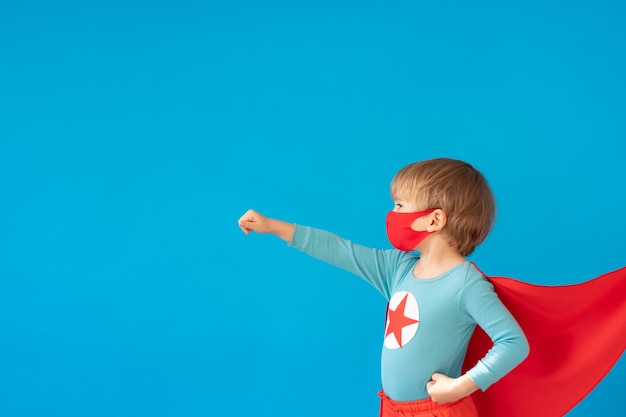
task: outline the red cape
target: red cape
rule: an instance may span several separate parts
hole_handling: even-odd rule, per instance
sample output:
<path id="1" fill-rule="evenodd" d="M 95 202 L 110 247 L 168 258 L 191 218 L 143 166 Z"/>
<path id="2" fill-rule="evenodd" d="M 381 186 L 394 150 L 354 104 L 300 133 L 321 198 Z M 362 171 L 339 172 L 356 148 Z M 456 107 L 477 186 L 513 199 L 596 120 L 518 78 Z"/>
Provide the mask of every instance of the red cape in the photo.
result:
<path id="1" fill-rule="evenodd" d="M 564 286 L 545 286 L 533 285 L 508 278 L 488 277 L 499 297 L 516 319 L 524 331 L 530 345 L 530 354 L 520 365 L 485 391 L 477 391 L 473 396 L 480 417 L 560 417 L 567 413 L 594 388 L 618 360 L 626 348 L 626 266 L 583 283 Z M 486 353 L 493 343 L 482 329 L 477 328 L 471 339 L 463 368 L 463 373 L 474 366 Z"/>

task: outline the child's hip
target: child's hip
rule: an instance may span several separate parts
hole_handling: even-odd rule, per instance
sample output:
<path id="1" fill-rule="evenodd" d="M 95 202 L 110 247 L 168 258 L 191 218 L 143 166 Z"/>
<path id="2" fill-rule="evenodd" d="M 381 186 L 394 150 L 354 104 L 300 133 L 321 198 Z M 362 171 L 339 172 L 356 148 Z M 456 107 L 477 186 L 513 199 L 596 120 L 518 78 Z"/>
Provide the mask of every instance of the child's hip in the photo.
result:
<path id="1" fill-rule="evenodd" d="M 395 401 L 387 397 L 382 390 L 378 394 L 381 398 L 380 417 L 477 417 L 478 415 L 471 396 L 468 396 L 455 402 L 443 404 L 439 404 L 434 402 L 429 398 L 422 400 L 406 402 Z"/>

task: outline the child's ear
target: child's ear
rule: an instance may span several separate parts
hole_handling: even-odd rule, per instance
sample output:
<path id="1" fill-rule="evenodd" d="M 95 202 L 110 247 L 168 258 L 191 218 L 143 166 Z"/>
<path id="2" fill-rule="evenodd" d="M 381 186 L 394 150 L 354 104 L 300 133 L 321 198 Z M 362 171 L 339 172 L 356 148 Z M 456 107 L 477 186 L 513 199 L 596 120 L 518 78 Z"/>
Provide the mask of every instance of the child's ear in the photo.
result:
<path id="1" fill-rule="evenodd" d="M 427 231 L 430 232 L 435 232 L 441 230 L 445 225 L 447 221 L 447 216 L 445 212 L 441 209 L 436 209 L 428 216 L 428 220 Z"/>

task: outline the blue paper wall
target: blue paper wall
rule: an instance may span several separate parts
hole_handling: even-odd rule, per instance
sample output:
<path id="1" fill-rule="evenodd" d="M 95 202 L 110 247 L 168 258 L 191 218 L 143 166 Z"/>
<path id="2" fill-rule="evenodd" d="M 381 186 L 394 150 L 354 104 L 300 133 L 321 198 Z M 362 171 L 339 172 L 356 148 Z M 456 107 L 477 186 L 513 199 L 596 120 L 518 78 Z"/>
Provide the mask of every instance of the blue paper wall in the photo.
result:
<path id="1" fill-rule="evenodd" d="M 248 207 L 285 220 L 328 229 L 365 245 L 388 247 L 383 218 L 390 208 L 389 181 L 400 167 L 417 160 L 442 156 L 465 159 L 483 172 L 495 190 L 499 211 L 495 230 L 471 258 L 488 274 L 510 276 L 540 284 L 578 283 L 625 265 L 624 179 L 626 36 L 623 23 L 626 9 L 620 2 L 341 2 L 26 2 L 0 5 L 0 408 L 2 416 L 371 416 L 377 416 L 380 354 L 385 300 L 362 281 L 289 248 L 275 237 L 241 234 L 235 222 Z M 619 387 L 626 375 L 623 358 L 606 378 L 569 416 L 621 415 Z"/>

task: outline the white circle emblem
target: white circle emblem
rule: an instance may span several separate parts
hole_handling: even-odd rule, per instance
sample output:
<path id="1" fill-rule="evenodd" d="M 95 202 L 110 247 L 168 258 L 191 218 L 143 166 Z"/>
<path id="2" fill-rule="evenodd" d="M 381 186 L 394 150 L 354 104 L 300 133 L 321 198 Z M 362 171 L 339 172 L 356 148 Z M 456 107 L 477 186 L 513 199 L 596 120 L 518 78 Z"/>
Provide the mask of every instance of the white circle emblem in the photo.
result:
<path id="1" fill-rule="evenodd" d="M 419 323 L 419 311 L 417 302 L 413 294 L 405 291 L 399 291 L 392 296 L 389 302 L 385 332 L 384 345 L 389 349 L 396 349 L 401 348 L 413 339 L 417 331 Z"/>

